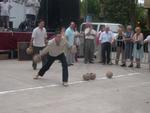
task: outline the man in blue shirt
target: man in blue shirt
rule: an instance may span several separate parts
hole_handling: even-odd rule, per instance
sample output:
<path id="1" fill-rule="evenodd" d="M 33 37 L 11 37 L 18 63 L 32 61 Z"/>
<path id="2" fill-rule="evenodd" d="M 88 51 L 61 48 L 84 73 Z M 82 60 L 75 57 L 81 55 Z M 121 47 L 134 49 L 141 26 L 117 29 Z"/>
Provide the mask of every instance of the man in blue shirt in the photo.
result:
<path id="1" fill-rule="evenodd" d="M 108 26 L 106 26 L 105 31 L 101 33 L 99 40 L 100 40 L 102 47 L 102 60 L 103 64 L 107 63 L 107 64 L 111 63 L 110 60 L 111 60 L 110 56 L 111 50 L 111 45 L 113 38 L 113 34 L 110 30 Z"/>
<path id="2" fill-rule="evenodd" d="M 71 22 L 70 26 L 66 29 L 65 34 L 65 36 L 67 40 L 66 56 L 67 61 L 68 65 L 69 66 L 73 65 L 73 64 L 75 61 L 75 54 L 71 52 L 73 51 L 71 51 L 74 45 L 75 31 L 74 32 L 75 27 L 75 23 L 73 22 Z"/>

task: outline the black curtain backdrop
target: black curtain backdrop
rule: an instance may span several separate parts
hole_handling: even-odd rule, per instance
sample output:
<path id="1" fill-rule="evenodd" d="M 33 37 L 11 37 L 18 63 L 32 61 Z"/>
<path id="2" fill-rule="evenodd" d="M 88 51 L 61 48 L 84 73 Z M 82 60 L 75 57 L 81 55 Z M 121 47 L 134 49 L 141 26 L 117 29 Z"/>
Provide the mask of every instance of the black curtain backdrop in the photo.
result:
<path id="1" fill-rule="evenodd" d="M 64 26 L 67 27 L 70 23 L 72 21 L 78 22 L 80 17 L 80 11 L 79 7 L 80 3 L 80 0 L 42 0 L 41 3 L 41 7 L 40 7 L 37 20 L 42 19 L 44 19 L 46 23 L 46 27 L 50 29 L 51 30 L 57 30 L 55 29 L 62 27 L 60 26 Z"/>

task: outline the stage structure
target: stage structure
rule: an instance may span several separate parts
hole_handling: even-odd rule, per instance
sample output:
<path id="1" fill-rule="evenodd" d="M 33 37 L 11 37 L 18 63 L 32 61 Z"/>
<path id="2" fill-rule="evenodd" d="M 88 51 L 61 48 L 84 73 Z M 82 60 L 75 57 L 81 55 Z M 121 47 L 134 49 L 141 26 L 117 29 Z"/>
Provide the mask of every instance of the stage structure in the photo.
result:
<path id="1" fill-rule="evenodd" d="M 147 21 L 149 29 L 150 27 L 150 0 L 144 0 L 144 6 L 148 11 L 147 15 L 148 13 Z"/>
<path id="2" fill-rule="evenodd" d="M 69 25 L 70 21 L 73 21 L 78 22 L 80 17 L 80 0 L 42 0 L 40 6 L 41 6 L 39 10 L 38 17 L 38 19 L 43 18 L 46 22 L 47 27 L 51 30 L 55 30 L 61 26 L 63 26 L 67 27 Z"/>

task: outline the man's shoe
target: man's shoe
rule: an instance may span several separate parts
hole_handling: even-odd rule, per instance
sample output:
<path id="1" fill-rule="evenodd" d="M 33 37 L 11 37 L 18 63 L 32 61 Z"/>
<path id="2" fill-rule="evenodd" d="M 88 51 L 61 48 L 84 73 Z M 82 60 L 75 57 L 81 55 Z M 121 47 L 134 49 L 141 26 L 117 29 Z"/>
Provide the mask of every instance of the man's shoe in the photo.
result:
<path id="1" fill-rule="evenodd" d="M 94 64 L 94 62 L 93 61 L 89 61 L 90 64 Z"/>
<path id="2" fill-rule="evenodd" d="M 126 64 L 121 64 L 123 65 L 119 65 L 122 67 L 126 67 Z"/>
<path id="3" fill-rule="evenodd" d="M 136 67 L 137 68 L 141 68 L 138 64 Z"/>
<path id="4" fill-rule="evenodd" d="M 133 67 L 133 64 L 131 64 L 127 67 Z"/>
<path id="5" fill-rule="evenodd" d="M 32 78 L 36 80 L 39 79 L 39 75 L 36 75 Z"/>
<path id="6" fill-rule="evenodd" d="M 69 86 L 68 82 L 63 82 L 63 86 L 68 87 Z"/>

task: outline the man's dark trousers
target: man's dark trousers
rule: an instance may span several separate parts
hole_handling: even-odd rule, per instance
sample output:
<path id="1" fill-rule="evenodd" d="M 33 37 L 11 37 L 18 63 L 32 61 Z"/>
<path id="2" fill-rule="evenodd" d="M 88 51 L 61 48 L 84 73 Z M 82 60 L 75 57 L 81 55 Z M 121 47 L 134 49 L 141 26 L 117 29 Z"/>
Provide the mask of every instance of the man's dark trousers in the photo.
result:
<path id="1" fill-rule="evenodd" d="M 64 53 L 61 54 L 55 57 L 48 55 L 47 59 L 47 63 L 41 68 L 38 74 L 40 76 L 44 76 L 45 73 L 48 69 L 49 71 L 50 66 L 52 65 L 55 60 L 60 60 L 62 65 L 62 72 L 63 78 L 62 76 L 63 81 L 62 79 L 63 82 L 68 82 L 68 67 L 65 55 L 64 54 Z"/>
<path id="2" fill-rule="evenodd" d="M 107 64 L 111 63 L 110 62 L 111 57 L 110 59 L 111 49 L 111 43 L 107 42 L 103 43 L 102 44 L 102 61 L 105 65 L 107 59 Z"/>

